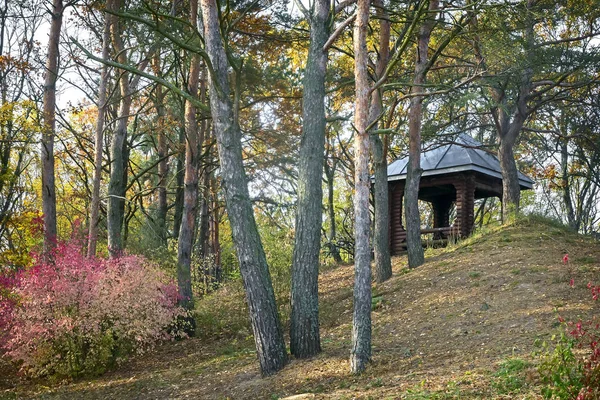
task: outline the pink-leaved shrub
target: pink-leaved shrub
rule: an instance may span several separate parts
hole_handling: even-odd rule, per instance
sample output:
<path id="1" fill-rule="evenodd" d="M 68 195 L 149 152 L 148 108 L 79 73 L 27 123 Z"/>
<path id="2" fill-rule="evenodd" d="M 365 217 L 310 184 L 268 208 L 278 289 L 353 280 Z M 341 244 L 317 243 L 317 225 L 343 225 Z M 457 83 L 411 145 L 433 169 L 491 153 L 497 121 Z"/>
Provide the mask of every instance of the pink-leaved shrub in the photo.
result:
<path id="1" fill-rule="evenodd" d="M 83 374 L 99 374 L 130 355 L 143 353 L 160 341 L 184 335 L 177 328 L 176 320 L 184 316 L 184 312 L 177 304 L 177 287 L 163 272 L 142 257 L 126 256 L 111 260 L 84 257 L 76 243 L 64 243 L 57 246 L 52 264 L 38 260 L 32 267 L 12 276 L 5 276 L 1 282 L 0 319 L 0 345 L 8 357 L 20 363 L 22 372 L 32 375 L 77 376 Z"/>
<path id="2" fill-rule="evenodd" d="M 542 381 L 546 386 L 542 390 L 543 397 L 547 399 L 576 400 L 595 400 L 600 399 L 600 321 L 594 316 L 586 320 L 568 321 L 559 316 L 559 321 L 563 329 L 559 336 L 554 339 L 556 343 L 552 351 L 546 342 L 541 344 L 543 349 L 542 360 L 538 369 L 541 375 Z M 588 286 L 593 301 L 597 301 L 600 297 L 600 287 L 589 282 Z M 574 287 L 574 279 L 570 280 L 569 286 Z"/>

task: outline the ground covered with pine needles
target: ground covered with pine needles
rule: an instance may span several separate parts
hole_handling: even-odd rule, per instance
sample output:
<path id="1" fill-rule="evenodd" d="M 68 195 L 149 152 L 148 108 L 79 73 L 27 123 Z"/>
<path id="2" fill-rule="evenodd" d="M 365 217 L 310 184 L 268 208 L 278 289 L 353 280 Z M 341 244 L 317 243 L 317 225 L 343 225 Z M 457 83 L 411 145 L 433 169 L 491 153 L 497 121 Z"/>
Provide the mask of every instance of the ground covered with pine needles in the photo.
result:
<path id="1" fill-rule="evenodd" d="M 600 283 L 600 243 L 571 232 L 563 227 L 536 219 L 529 218 L 505 227 L 492 228 L 447 248 L 426 251 L 426 264 L 414 270 L 407 270 L 405 257 L 393 258 L 394 276 L 388 281 L 373 288 L 373 362 L 364 374 L 355 377 L 348 372 L 351 335 L 353 266 L 342 266 L 325 269 L 320 278 L 321 331 L 323 352 L 311 360 L 291 360 L 288 366 L 276 376 L 261 378 L 259 372 L 240 283 L 231 283 L 198 303 L 199 337 L 160 346 L 156 351 L 133 360 L 102 377 L 69 382 L 25 381 L 0 368 L 0 398 L 87 399 L 272 399 L 294 398 L 337 399 L 539 399 L 542 385 L 536 366 L 540 360 L 536 343 L 549 342 L 560 330 L 558 315 L 568 320 L 588 319 L 599 311 L 600 305 L 591 301 L 587 282 Z M 562 259 L 567 252 L 571 261 L 565 266 Z M 282 304 L 284 321 L 288 306 Z"/>

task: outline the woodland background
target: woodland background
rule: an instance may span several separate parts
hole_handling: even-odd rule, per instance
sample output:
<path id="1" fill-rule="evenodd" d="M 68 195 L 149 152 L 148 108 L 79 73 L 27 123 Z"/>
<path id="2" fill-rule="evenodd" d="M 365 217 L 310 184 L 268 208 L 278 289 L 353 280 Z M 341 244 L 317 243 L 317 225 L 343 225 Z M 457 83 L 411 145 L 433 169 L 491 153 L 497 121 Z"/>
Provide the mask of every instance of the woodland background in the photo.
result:
<path id="1" fill-rule="evenodd" d="M 292 302 L 289 318 L 292 355 L 305 358 L 319 352 L 317 284 L 320 265 L 355 261 L 356 269 L 352 371 L 360 372 L 370 357 L 371 239 L 375 248 L 375 276 L 380 282 L 392 274 L 384 228 L 386 196 L 385 166 L 394 159 L 408 155 L 412 158 L 406 204 L 410 267 L 424 262 L 418 229 L 431 225 L 428 204 L 417 202 L 420 150 L 454 141 L 459 133 L 469 134 L 499 156 L 503 170 L 504 199 L 487 199 L 476 204 L 476 226 L 506 221 L 518 212 L 538 213 L 560 220 L 579 233 L 597 235 L 600 228 L 600 121 L 599 70 L 600 3 L 594 0 L 460 1 L 429 0 L 312 2 L 262 1 L 124 1 L 4 0 L 0 10 L 0 263 L 6 274 L 27 269 L 41 258 L 52 265 L 58 242 L 77 242 L 84 254 L 117 259 L 125 253 L 143 256 L 179 282 L 179 305 L 193 311 L 194 301 L 227 280 L 243 278 L 262 371 L 271 375 L 287 362 L 278 304 Z M 535 190 L 521 194 L 515 188 L 516 167 L 535 180 Z"/>

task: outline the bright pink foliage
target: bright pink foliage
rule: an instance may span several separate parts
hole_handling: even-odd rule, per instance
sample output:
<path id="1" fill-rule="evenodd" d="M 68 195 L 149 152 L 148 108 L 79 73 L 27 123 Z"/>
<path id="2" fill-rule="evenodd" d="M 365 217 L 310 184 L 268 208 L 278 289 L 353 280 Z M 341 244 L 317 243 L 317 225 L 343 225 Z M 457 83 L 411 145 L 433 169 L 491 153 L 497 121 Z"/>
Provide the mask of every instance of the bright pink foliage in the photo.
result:
<path id="1" fill-rule="evenodd" d="M 169 339 L 181 334 L 172 330 L 174 320 L 184 313 L 177 305 L 177 288 L 164 274 L 142 257 L 126 256 L 112 260 L 106 260 L 84 257 L 78 245 L 72 243 L 59 245 L 54 256 L 54 265 L 39 261 L 31 268 L 13 276 L 3 276 L 0 281 L 0 289 L 11 296 L 3 296 L 0 305 L 0 332 L 6 332 L 0 338 L 0 345 L 12 359 L 21 361 L 23 370 L 36 375 L 47 374 L 72 375 L 103 372 L 107 367 L 132 353 L 140 353 L 152 347 L 157 341 Z"/>
<path id="2" fill-rule="evenodd" d="M 6 336 L 8 325 L 11 319 L 14 308 L 17 303 L 17 296 L 12 292 L 17 283 L 16 274 L 10 270 L 0 270 L 0 343 L 2 343 L 2 339 Z"/>

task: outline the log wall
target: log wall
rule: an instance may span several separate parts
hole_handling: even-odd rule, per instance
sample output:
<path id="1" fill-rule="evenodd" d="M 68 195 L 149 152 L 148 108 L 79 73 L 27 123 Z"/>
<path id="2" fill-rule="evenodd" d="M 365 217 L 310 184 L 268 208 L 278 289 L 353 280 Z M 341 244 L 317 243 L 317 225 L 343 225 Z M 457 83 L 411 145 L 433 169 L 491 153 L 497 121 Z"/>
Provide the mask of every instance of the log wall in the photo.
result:
<path id="1" fill-rule="evenodd" d="M 461 237 L 467 237 L 472 231 L 474 220 L 474 204 L 475 182 L 474 176 L 470 175 L 463 175 L 455 181 L 454 185 L 456 189 L 456 216 L 455 225 L 456 229 L 455 234 Z"/>
<path id="2" fill-rule="evenodd" d="M 402 221 L 402 209 L 404 190 L 404 185 L 397 183 L 390 186 L 390 246 L 391 254 L 397 254 L 405 249 L 406 233 Z"/>

